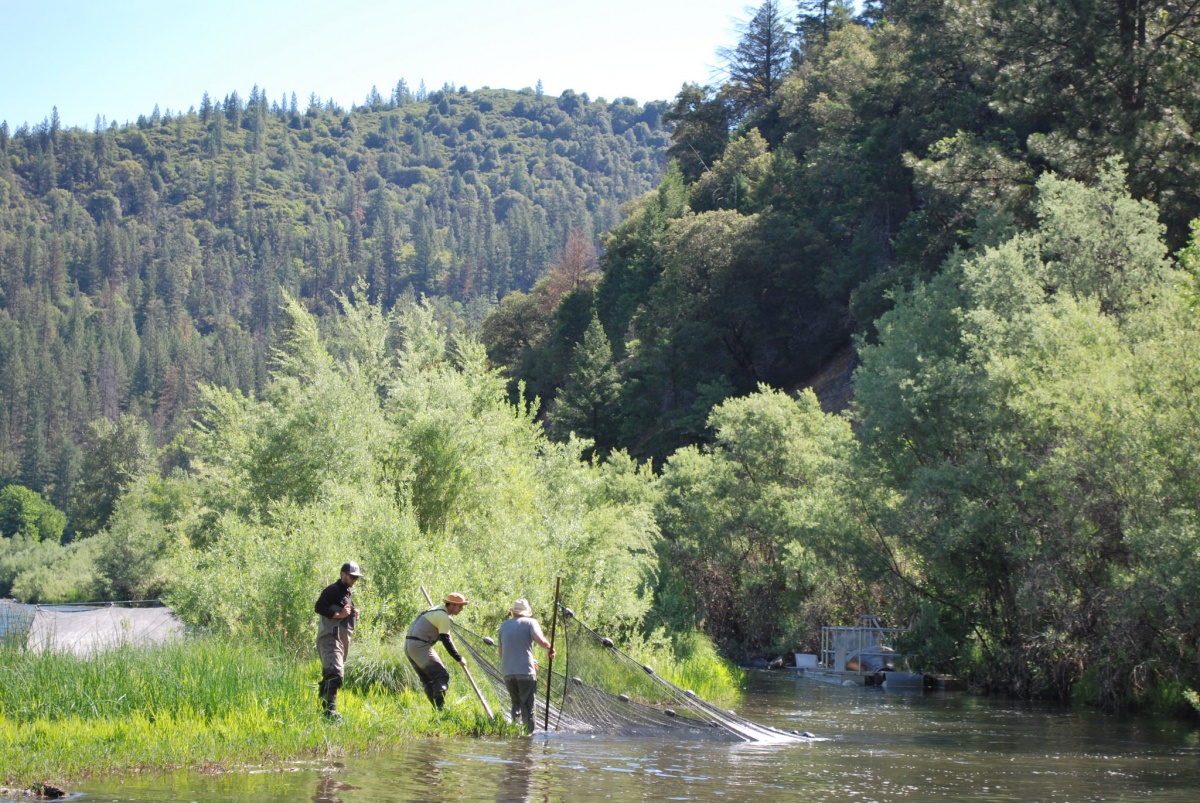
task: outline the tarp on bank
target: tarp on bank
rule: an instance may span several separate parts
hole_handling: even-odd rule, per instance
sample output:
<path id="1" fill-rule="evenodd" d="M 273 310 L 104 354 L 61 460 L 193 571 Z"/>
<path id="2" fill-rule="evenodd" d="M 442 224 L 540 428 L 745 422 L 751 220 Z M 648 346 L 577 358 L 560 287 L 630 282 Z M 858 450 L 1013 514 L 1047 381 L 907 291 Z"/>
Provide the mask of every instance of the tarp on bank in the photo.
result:
<path id="1" fill-rule="evenodd" d="M 78 655 L 85 655 L 118 646 L 160 644 L 183 635 L 185 627 L 169 607 L 157 602 L 99 603 L 51 605 L 28 605 L 8 600 L 0 600 L 0 638 L 22 638 L 28 648 L 68 652 Z"/>

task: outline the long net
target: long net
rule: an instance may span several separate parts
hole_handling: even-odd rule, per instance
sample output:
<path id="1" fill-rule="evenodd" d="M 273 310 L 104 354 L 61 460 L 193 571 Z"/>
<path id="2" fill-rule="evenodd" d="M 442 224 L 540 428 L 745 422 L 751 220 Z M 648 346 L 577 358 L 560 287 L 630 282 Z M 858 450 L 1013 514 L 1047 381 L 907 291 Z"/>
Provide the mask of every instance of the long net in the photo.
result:
<path id="1" fill-rule="evenodd" d="M 553 673 L 540 672 L 535 707 L 536 728 L 541 729 L 546 725 L 546 690 L 549 682 L 548 730 L 557 732 L 633 736 L 661 736 L 734 742 L 783 742 L 807 740 L 811 735 L 785 731 L 758 724 L 707 702 L 661 677 L 651 666 L 643 665 L 616 647 L 614 643 L 576 618 L 569 608 L 560 606 Z M 455 623 L 454 637 L 464 646 L 510 717 L 508 696 L 499 667 L 498 651 L 494 638 L 484 637 Z"/>

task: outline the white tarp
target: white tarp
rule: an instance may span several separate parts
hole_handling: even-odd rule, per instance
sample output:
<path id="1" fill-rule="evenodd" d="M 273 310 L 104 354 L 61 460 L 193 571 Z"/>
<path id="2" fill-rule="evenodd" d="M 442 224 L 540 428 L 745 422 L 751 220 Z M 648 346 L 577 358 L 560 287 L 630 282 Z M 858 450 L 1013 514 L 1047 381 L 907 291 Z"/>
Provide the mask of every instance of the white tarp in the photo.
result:
<path id="1" fill-rule="evenodd" d="M 139 607 L 68 605 L 39 605 L 35 607 L 28 633 L 27 646 L 31 649 L 47 649 L 83 655 L 122 645 L 141 645 L 158 644 L 182 636 L 185 627 L 167 606 Z"/>

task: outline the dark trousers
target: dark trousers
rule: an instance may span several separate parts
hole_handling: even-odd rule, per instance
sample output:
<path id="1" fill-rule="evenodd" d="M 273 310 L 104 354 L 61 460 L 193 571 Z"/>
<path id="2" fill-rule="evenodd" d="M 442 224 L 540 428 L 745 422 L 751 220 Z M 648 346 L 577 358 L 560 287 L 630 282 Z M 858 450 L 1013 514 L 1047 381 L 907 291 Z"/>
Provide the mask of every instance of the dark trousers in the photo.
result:
<path id="1" fill-rule="evenodd" d="M 432 646 L 421 641 L 409 638 L 406 642 L 406 655 L 423 685 L 426 696 L 437 709 L 441 710 L 444 706 L 444 698 L 450 678 L 448 670 L 433 651 Z"/>
<path id="2" fill-rule="evenodd" d="M 505 675 L 504 681 L 510 697 L 512 720 L 515 724 L 518 720 L 518 714 L 525 727 L 526 732 L 531 734 L 534 730 L 533 713 L 537 682 L 535 677 L 520 675 Z"/>
<path id="3" fill-rule="evenodd" d="M 323 702 L 327 711 L 332 712 L 336 710 L 336 696 L 344 681 L 344 669 L 353 631 L 349 626 L 327 617 L 322 617 L 316 644 L 322 665 L 322 677 L 318 687 L 319 695 Z"/>

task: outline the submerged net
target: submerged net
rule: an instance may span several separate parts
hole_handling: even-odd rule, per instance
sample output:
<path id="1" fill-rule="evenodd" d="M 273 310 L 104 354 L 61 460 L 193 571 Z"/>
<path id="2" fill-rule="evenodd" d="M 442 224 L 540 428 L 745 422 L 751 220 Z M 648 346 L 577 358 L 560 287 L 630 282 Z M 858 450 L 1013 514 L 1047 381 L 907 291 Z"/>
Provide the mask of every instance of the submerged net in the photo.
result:
<path id="1" fill-rule="evenodd" d="M 556 654 L 552 674 L 540 671 L 535 708 L 536 727 L 541 730 L 545 722 L 547 679 L 550 683 L 549 730 L 568 733 L 657 736 L 736 742 L 781 742 L 805 740 L 810 735 L 780 730 L 755 723 L 703 700 L 690 691 L 678 687 L 617 648 L 613 643 L 578 620 L 569 609 L 561 606 L 556 632 Z M 454 624 L 455 637 L 467 650 L 480 671 L 494 692 L 506 714 L 509 707 L 495 641 Z"/>

